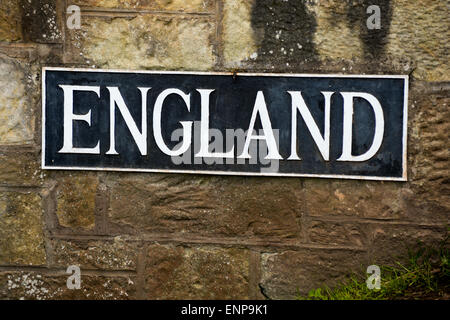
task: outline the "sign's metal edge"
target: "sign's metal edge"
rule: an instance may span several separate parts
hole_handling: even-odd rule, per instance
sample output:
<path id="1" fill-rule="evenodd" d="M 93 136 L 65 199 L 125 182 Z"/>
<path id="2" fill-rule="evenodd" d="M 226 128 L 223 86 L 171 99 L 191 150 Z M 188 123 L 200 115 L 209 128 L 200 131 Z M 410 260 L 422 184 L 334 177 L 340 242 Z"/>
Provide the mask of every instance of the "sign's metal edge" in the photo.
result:
<path id="1" fill-rule="evenodd" d="M 407 75 L 404 79 L 404 100 L 403 121 L 403 162 L 402 166 L 403 170 L 402 178 L 405 179 L 402 181 L 408 181 L 407 176 L 407 138 L 408 116 L 408 107 L 409 85 L 409 78 Z"/>
<path id="2" fill-rule="evenodd" d="M 46 112 L 45 108 L 46 102 L 46 67 L 42 67 L 42 73 L 41 78 L 42 84 L 41 90 L 42 94 L 41 101 L 42 105 L 41 116 L 42 119 L 41 124 L 42 128 L 41 129 L 41 167 L 43 170 L 46 166 L 45 165 L 45 138 L 46 116 Z"/>
<path id="3" fill-rule="evenodd" d="M 295 177 L 316 178 L 344 179 L 361 180 L 392 181 L 407 181 L 407 137 L 408 103 L 409 75 L 365 75 L 321 74 L 265 73 L 239 73 L 240 76 L 273 76 L 308 77 L 329 77 L 352 78 L 379 78 L 404 79 L 404 106 L 403 129 L 403 150 L 402 177 L 357 176 L 347 175 L 295 174 L 271 173 L 227 172 L 229 171 L 211 171 L 177 170 L 149 169 L 119 168 L 76 167 L 59 167 L 47 166 L 45 163 L 45 133 L 46 115 L 45 108 L 46 98 L 45 94 L 46 76 L 46 71 L 110 72 L 117 73 L 137 73 L 160 74 L 181 74 L 204 75 L 230 75 L 232 72 L 207 72 L 185 71 L 165 71 L 143 70 L 94 69 L 82 68 L 46 67 L 42 67 L 42 120 L 41 124 L 42 128 L 41 145 L 42 143 L 41 158 L 41 168 L 45 170 L 79 170 L 102 171 L 142 172 L 177 173 L 220 175 L 249 176 Z"/>
<path id="4" fill-rule="evenodd" d="M 129 168 L 113 168 L 107 167 L 103 168 L 97 167 L 74 167 L 52 166 L 43 166 L 42 169 L 51 170 L 78 170 L 101 171 L 131 172 L 140 172 L 163 173 L 177 173 L 198 174 L 219 175 L 242 176 L 258 176 L 281 177 L 285 177 L 322 178 L 340 179 L 363 180 L 393 181 L 405 181 L 403 177 L 391 177 L 369 176 L 348 175 L 312 174 L 276 173 L 250 172 L 222 171 L 194 170 L 160 169 L 151 169 Z"/>

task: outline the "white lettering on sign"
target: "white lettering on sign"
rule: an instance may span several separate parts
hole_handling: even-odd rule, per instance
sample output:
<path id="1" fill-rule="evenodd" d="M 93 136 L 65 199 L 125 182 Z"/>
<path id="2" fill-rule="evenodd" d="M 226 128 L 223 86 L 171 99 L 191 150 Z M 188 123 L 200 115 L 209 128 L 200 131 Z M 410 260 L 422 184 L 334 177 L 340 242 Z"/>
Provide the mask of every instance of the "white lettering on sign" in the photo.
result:
<path id="1" fill-rule="evenodd" d="M 365 161 L 373 157 L 379 149 L 383 141 L 384 129 L 384 119 L 383 110 L 378 99 L 369 93 L 359 92 L 341 92 L 344 102 L 343 108 L 344 110 L 342 152 L 337 161 L 349 161 L 358 162 Z M 297 111 L 301 115 L 324 160 L 329 162 L 330 136 L 330 120 L 331 98 L 334 92 L 321 92 L 325 99 L 324 135 L 322 135 L 300 91 L 288 91 L 292 99 L 291 112 L 291 154 L 286 160 L 301 160 L 297 153 Z M 151 88 L 137 88 L 141 93 L 141 130 L 140 132 L 121 94 L 118 87 L 107 87 L 109 92 L 110 108 L 110 147 L 106 154 L 111 155 L 118 155 L 115 146 L 115 123 L 116 105 L 120 112 L 141 154 L 147 156 L 147 93 Z M 263 140 L 267 143 L 268 153 L 265 160 L 274 160 L 283 159 L 279 152 L 263 91 L 258 91 L 256 97 L 242 153 L 236 158 L 245 159 L 250 159 L 249 147 L 252 140 Z M 190 95 L 178 89 L 170 88 L 161 92 L 155 101 L 153 115 L 153 131 L 156 143 L 161 151 L 170 156 L 179 156 L 186 152 L 191 145 L 192 129 L 193 121 L 179 121 L 183 129 L 183 143 L 175 150 L 170 150 L 164 141 L 162 134 L 161 119 L 165 99 L 172 94 L 180 96 L 187 110 L 191 110 Z M 73 148 L 73 121 L 84 121 L 91 125 L 91 110 L 81 115 L 73 113 L 73 91 L 88 91 L 95 92 L 100 98 L 100 86 L 76 86 L 60 85 L 64 92 L 64 144 L 59 153 L 80 153 L 100 154 L 100 141 L 94 148 Z M 366 100 L 371 106 L 375 116 L 375 130 L 371 147 L 362 155 L 352 155 L 352 139 L 354 98 L 360 98 Z M 200 93 L 201 101 L 200 150 L 194 156 L 205 158 L 234 158 L 234 144 L 228 152 L 209 152 L 209 139 L 211 130 L 209 126 L 209 96 L 215 89 L 195 89 Z M 262 126 L 262 134 L 255 134 L 254 126 L 258 116 Z"/>
<path id="2" fill-rule="evenodd" d="M 118 154 L 115 148 L 115 106 L 117 105 L 124 119 L 126 124 L 132 135 L 140 151 L 141 155 L 147 155 L 147 92 L 152 88 L 137 88 L 141 91 L 142 101 L 142 110 L 141 117 L 142 115 L 141 127 L 142 132 L 139 131 L 119 91 L 118 87 L 107 87 L 110 93 L 110 149 L 105 153 L 116 155 Z"/>
<path id="3" fill-rule="evenodd" d="M 96 86 L 82 86 L 62 85 L 58 85 L 63 89 L 64 93 L 64 128 L 63 139 L 64 143 L 62 149 L 59 150 L 59 153 L 68 153 L 91 154 L 100 154 L 100 140 L 95 147 L 91 148 L 77 148 L 73 147 L 73 121 L 84 121 L 91 125 L 91 110 L 88 111 L 88 113 L 81 115 L 73 113 L 73 91 L 88 91 L 95 92 L 99 98 L 100 96 L 100 87 Z"/>
<path id="4" fill-rule="evenodd" d="M 297 110 L 300 112 L 321 154 L 325 161 L 329 161 L 330 135 L 330 109 L 332 92 L 322 92 L 325 98 L 325 108 L 324 131 L 324 136 L 320 135 L 320 131 L 311 114 L 300 92 L 288 91 L 292 98 L 292 118 L 291 149 L 291 154 L 288 160 L 301 160 L 297 154 L 296 147 L 297 149 Z"/>
<path id="5" fill-rule="evenodd" d="M 153 121 L 153 129 L 156 142 L 161 151 L 170 156 L 178 156 L 182 154 L 190 147 L 191 141 L 191 137 L 192 121 L 179 121 L 183 128 L 183 134 L 184 138 L 183 143 L 179 149 L 175 150 L 170 150 L 165 143 L 162 136 L 161 121 L 161 116 L 163 103 L 167 96 L 174 94 L 179 95 L 183 100 L 188 111 L 190 111 L 190 94 L 186 94 L 182 91 L 178 89 L 167 89 L 162 92 L 158 96 L 156 100 L 154 108 Z"/>
<path id="6" fill-rule="evenodd" d="M 255 139 L 258 140 L 265 140 L 269 151 L 265 159 L 282 159 L 281 155 L 279 154 L 275 139 L 272 128 L 271 122 L 268 113 L 267 109 L 267 105 L 265 101 L 264 96 L 262 91 L 258 91 L 253 111 L 248 130 L 247 136 L 242 154 L 237 158 L 251 158 L 251 157 L 248 151 L 251 140 Z M 253 132 L 257 114 L 259 114 L 262 126 L 263 131 L 264 135 L 254 135 Z"/>
<path id="7" fill-rule="evenodd" d="M 339 161 L 365 161 L 373 157 L 379 149 L 383 141 L 384 127 L 384 119 L 382 107 L 377 99 L 371 94 L 360 92 L 342 92 L 341 94 L 344 99 L 344 112 L 343 135 L 343 149 L 341 157 L 336 160 Z M 369 102 L 375 114 L 375 132 L 372 144 L 368 151 L 362 155 L 356 156 L 352 156 L 352 139 L 353 117 L 353 102 L 356 97 L 365 99 Z"/>

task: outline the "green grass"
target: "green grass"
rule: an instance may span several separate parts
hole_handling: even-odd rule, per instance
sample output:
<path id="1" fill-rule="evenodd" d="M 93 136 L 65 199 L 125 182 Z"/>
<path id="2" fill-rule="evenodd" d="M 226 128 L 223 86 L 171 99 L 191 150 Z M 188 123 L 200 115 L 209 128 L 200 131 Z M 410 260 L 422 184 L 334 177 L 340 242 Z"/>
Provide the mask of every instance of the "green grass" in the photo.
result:
<path id="1" fill-rule="evenodd" d="M 447 244 L 448 237 L 438 248 L 426 248 L 420 245 L 418 249 L 413 252 L 408 253 L 407 263 L 396 262 L 394 266 L 379 266 L 381 270 L 381 285 L 380 289 L 367 289 L 366 280 L 369 274 L 365 274 L 361 275 L 353 274 L 349 278 L 332 289 L 326 286 L 319 288 L 310 291 L 307 296 L 298 295 L 297 299 L 304 300 L 376 300 L 399 299 L 450 299 L 450 285 L 449 252 Z"/>

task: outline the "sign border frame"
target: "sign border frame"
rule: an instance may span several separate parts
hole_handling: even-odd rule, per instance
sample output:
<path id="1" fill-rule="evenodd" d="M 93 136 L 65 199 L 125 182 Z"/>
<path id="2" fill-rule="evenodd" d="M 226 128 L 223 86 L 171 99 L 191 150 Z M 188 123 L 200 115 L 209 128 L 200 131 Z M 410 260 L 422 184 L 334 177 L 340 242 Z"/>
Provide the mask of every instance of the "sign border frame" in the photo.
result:
<path id="1" fill-rule="evenodd" d="M 75 68 L 65 67 L 51 67 L 47 66 L 42 68 L 42 97 L 42 108 L 41 125 L 42 129 L 41 144 L 41 169 L 46 170 L 71 170 L 133 172 L 170 173 L 195 174 L 242 176 L 259 176 L 282 177 L 324 178 L 335 179 L 365 180 L 386 181 L 407 181 L 407 134 L 408 112 L 408 101 L 409 79 L 409 75 L 372 75 L 330 74 L 278 73 L 246 73 L 195 71 L 175 71 L 153 70 L 135 70 Z M 396 177 L 370 176 L 358 175 L 310 174 L 304 173 L 275 173 L 253 172 L 219 171 L 191 170 L 160 169 L 120 168 L 82 167 L 75 167 L 47 166 L 45 162 L 45 131 L 46 119 L 45 114 L 46 92 L 45 88 L 47 71 L 91 72 L 120 73 L 174 74 L 187 75 L 211 75 L 250 76 L 285 77 L 299 77 L 322 78 L 326 77 L 343 78 L 377 78 L 400 79 L 404 79 L 403 131 L 402 132 L 402 177 Z"/>

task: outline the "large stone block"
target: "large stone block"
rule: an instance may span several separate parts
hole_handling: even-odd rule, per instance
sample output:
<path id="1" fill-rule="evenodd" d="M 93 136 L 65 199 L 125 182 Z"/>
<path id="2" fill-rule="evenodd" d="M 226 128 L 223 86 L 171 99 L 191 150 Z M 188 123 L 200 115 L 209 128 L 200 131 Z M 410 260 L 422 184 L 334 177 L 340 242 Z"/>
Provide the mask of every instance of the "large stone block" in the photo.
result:
<path id="1" fill-rule="evenodd" d="M 77 265 L 83 269 L 118 270 L 135 270 L 137 261 L 138 247 L 133 243 L 124 242 L 120 237 L 116 237 L 113 241 L 65 240 L 53 240 L 52 245 L 54 261 L 54 266 L 66 268 L 71 265 Z"/>
<path id="2" fill-rule="evenodd" d="M 214 0 L 188 0 L 190 1 L 182 0 L 76 0 L 72 3 L 82 6 L 102 8 L 129 9 L 135 9 L 159 11 L 198 13 L 214 12 Z"/>
<path id="3" fill-rule="evenodd" d="M 33 193 L 5 192 L 1 190 L 0 195 L 0 265 L 42 265 L 46 263 L 46 257 L 44 241 L 41 198 L 39 194 Z"/>
<path id="4" fill-rule="evenodd" d="M 69 50 L 73 56 L 68 59 L 81 63 L 108 68 L 137 69 L 167 69 L 205 70 L 211 69 L 215 61 L 215 56 L 213 52 L 213 44 L 215 32 L 214 23 L 207 17 L 158 16 L 154 15 L 139 15 L 133 18 L 84 17 L 81 30 L 68 30 L 67 38 Z"/>
<path id="5" fill-rule="evenodd" d="M 152 245 L 148 250 L 146 266 L 146 279 L 145 286 L 146 298 L 157 299 L 248 299 L 249 291 L 249 251 L 244 249 L 197 247 L 188 248 L 179 246 L 174 247 L 170 246 Z"/>
<path id="6" fill-rule="evenodd" d="M 331 66 L 334 61 L 342 59 L 358 63 L 367 64 L 366 68 L 372 72 L 387 71 L 399 73 L 412 73 L 416 78 L 431 81 L 448 81 L 448 56 L 449 46 L 448 42 L 450 19 L 445 1 L 426 0 L 421 2 L 404 0 L 372 0 L 346 1 L 331 0 L 327 1 L 307 1 L 308 12 L 313 14 L 315 22 L 307 28 L 314 31 L 313 43 L 322 61 Z M 366 10 L 371 5 L 377 5 L 380 9 L 380 29 L 368 29 L 367 20 L 373 13 L 368 14 Z M 403 65 L 403 70 L 393 66 L 398 64 Z"/>
<path id="7" fill-rule="evenodd" d="M 18 0 L 11 0 L 7 1 L 0 1 L 0 41 L 17 41 L 22 39 L 22 30 L 21 26 L 22 16 Z"/>
<path id="8" fill-rule="evenodd" d="M 223 52 L 225 64 L 228 66 L 239 66 L 241 62 L 250 59 L 254 60 L 257 56 L 257 49 L 256 36 L 251 23 L 251 14 L 254 1 L 238 0 L 226 0 L 224 2 L 222 26 L 223 30 Z"/>
<path id="9" fill-rule="evenodd" d="M 111 190 L 111 208 L 108 219 L 116 225 L 116 232 L 147 233 L 167 233 L 178 235 L 223 237 L 246 237 L 268 240 L 292 239 L 297 241 L 300 237 L 300 220 L 302 212 L 302 197 L 299 180 L 295 179 L 227 177 L 215 177 L 187 175 L 146 174 L 121 176 L 111 175 L 108 179 Z"/>
<path id="10" fill-rule="evenodd" d="M 36 153 L 13 151 L 15 152 L 0 153 L 0 185 L 5 186 L 38 186 L 43 185 L 45 174 L 40 168 L 40 156 Z"/>
<path id="11" fill-rule="evenodd" d="M 383 219 L 398 219 L 406 217 L 406 213 L 404 210 L 404 203 L 403 196 L 405 192 L 404 184 L 395 182 L 366 181 L 334 180 L 326 180 L 308 179 L 304 181 L 306 208 L 308 215 L 315 216 L 340 216 Z"/>
<path id="12" fill-rule="evenodd" d="M 444 226 L 428 226 L 401 224 L 375 224 L 371 226 L 369 237 L 369 257 L 371 264 L 388 265 L 394 265 L 398 262 L 403 263 L 408 262 L 409 254 L 416 254 L 421 247 L 432 249 L 430 248 L 438 249 L 440 246 L 444 246 L 444 241 L 448 234 L 448 229 Z M 449 244 L 447 239 L 447 248 Z"/>
<path id="13" fill-rule="evenodd" d="M 448 13 L 448 3 L 445 1 L 427 0 L 421 1 L 393 0 L 391 5 L 392 7 L 392 14 L 390 30 L 387 39 L 388 41 L 386 50 L 389 55 L 397 57 L 409 57 L 415 62 L 416 66 L 413 74 L 416 78 L 431 81 L 449 81 L 450 66 L 448 62 L 448 52 L 450 51 L 449 36 L 450 17 Z"/>
<path id="14" fill-rule="evenodd" d="M 91 172 L 87 174 L 70 173 L 59 178 L 58 182 L 57 197 L 57 216 L 60 225 L 65 227 L 86 229 L 89 230 L 93 228 L 95 224 L 95 212 L 96 206 L 95 204 L 97 189 L 99 182 L 96 174 Z"/>
<path id="15" fill-rule="evenodd" d="M 435 90 L 431 92 L 426 88 L 418 87 L 413 90 L 410 101 L 410 111 L 408 161 L 410 169 L 410 191 L 406 199 L 408 215 L 416 220 L 445 223 L 450 222 L 450 151 L 448 146 L 450 127 L 449 119 L 450 115 L 449 102 L 450 102 L 448 85 L 442 84 L 442 90 Z"/>
<path id="16" fill-rule="evenodd" d="M 361 251 L 339 250 L 311 249 L 303 249 L 300 251 L 286 251 L 279 253 L 266 253 L 262 254 L 261 265 L 261 279 L 260 286 L 263 294 L 271 299 L 294 299 L 299 293 L 303 295 L 308 293 L 311 290 L 326 285 L 331 287 L 348 278 L 353 273 L 360 273 L 365 271 L 367 267 L 367 261 L 365 252 Z"/>
<path id="17" fill-rule="evenodd" d="M 331 0 L 325 1 L 307 1 L 307 12 L 312 13 L 315 20 L 315 26 L 311 25 L 310 28 L 314 31 L 313 36 L 313 44 L 317 52 L 321 59 L 346 59 L 361 58 L 364 54 L 364 46 L 360 38 L 361 31 L 359 25 L 354 25 L 350 23 L 350 14 L 352 10 L 357 10 L 361 15 L 361 19 L 367 18 L 365 14 L 360 12 L 359 8 L 354 7 L 355 2 Z"/>
<path id="18" fill-rule="evenodd" d="M 32 108 L 31 104 L 32 100 L 29 95 L 30 86 L 33 81 L 31 77 L 31 72 L 25 68 L 22 64 L 16 61 L 0 55 L 0 74 L 7 75 L 0 78 L 0 86 L 2 89 L 0 92 L 0 145 L 9 145 L 29 143 L 33 139 L 34 123 L 34 118 L 31 112 Z"/>
<path id="19" fill-rule="evenodd" d="M 36 272 L 14 271 L 8 271 L 0 272 L 0 299 L 29 300 L 52 300 L 56 299 L 67 300 L 117 300 L 136 299 L 136 278 L 133 276 L 112 276 L 90 275 L 84 275 L 81 269 L 81 289 L 68 289 L 67 284 L 67 280 L 70 275 L 63 271 L 53 274 Z"/>

